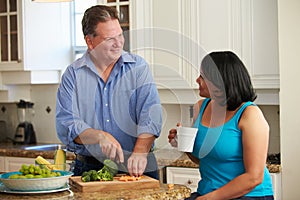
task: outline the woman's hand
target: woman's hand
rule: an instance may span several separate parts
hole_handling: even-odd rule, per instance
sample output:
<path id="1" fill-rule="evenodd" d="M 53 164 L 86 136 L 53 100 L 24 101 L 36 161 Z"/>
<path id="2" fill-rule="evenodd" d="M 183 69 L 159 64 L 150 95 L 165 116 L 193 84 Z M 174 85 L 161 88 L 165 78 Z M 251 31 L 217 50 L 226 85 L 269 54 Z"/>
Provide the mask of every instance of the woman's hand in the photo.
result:
<path id="1" fill-rule="evenodd" d="M 169 138 L 169 143 L 170 143 L 172 147 L 177 147 L 178 143 L 177 145 L 177 131 L 174 127 L 173 129 L 170 129 L 169 131 L 168 140 Z M 176 127 L 177 125 L 177 127 L 181 126 L 181 123 L 177 123 Z"/>
<path id="2" fill-rule="evenodd" d="M 172 129 L 169 131 L 168 140 L 169 138 L 169 143 L 170 143 L 172 147 L 177 147 L 178 143 L 177 145 L 177 130 L 176 129 Z"/>

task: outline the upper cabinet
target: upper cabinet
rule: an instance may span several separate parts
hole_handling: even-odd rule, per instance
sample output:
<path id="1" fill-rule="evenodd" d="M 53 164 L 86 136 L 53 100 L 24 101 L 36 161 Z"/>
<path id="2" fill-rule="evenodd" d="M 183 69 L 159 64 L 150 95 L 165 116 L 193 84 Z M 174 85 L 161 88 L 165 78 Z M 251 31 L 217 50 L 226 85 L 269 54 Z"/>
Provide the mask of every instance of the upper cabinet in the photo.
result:
<path id="1" fill-rule="evenodd" d="M 0 58 L 1 62 L 19 62 L 19 38 L 18 15 L 17 0 L 7 1 L 9 0 L 1 0 L 0 3 L 0 30 L 1 30 L 0 34 L 1 42 L 0 41 L 1 47 L 1 54 Z"/>
<path id="2" fill-rule="evenodd" d="M 199 74 L 200 63 L 204 55 L 212 51 L 225 50 L 229 50 L 233 51 L 240 56 L 247 68 L 251 76 L 255 89 L 279 89 L 278 39 L 277 26 L 277 1 L 271 0 L 205 0 L 193 1 L 171 0 L 132 0 L 133 10 L 133 31 L 131 31 L 131 50 L 145 57 L 152 68 L 155 79 L 160 89 L 196 89 L 198 88 L 195 80 Z"/>
<path id="3" fill-rule="evenodd" d="M 28 71 L 59 70 L 63 69 L 72 61 L 71 28 L 71 8 L 70 3 L 37 3 L 30 0 L 0 0 L 0 25 L 1 33 L 0 37 L 1 42 L 0 71 Z"/>
<path id="4" fill-rule="evenodd" d="M 241 21 L 238 29 L 241 30 L 240 37 L 241 41 L 238 45 L 239 53 L 244 61 L 251 75 L 254 86 L 257 89 L 280 89 L 279 78 L 279 58 L 278 35 L 278 14 L 277 1 L 271 0 L 266 0 L 262 1 L 258 0 L 241 0 L 236 6 L 240 8 L 238 14 L 236 15 L 241 16 Z"/>

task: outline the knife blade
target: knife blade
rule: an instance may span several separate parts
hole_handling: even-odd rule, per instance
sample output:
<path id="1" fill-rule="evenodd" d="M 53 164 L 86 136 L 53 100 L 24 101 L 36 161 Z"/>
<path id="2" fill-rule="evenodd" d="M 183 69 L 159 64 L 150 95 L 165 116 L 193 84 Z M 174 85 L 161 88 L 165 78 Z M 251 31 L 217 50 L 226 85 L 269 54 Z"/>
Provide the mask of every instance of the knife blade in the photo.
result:
<path id="1" fill-rule="evenodd" d="M 125 163 L 119 163 L 118 166 L 119 166 L 119 170 L 123 172 L 128 173 L 128 171 L 124 164 Z"/>

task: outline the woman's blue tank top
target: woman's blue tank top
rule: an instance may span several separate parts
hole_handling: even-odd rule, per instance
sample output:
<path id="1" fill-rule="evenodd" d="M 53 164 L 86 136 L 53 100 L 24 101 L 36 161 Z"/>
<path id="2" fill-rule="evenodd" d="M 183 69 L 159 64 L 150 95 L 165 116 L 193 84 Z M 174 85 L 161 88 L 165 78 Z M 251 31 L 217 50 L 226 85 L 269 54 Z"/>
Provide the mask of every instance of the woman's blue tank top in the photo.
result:
<path id="1" fill-rule="evenodd" d="M 194 150 L 192 154 L 196 157 L 200 159 L 200 163 L 199 168 L 201 176 L 201 179 L 198 184 L 197 192 L 202 195 L 208 193 L 221 187 L 236 177 L 245 172 L 243 161 L 242 134 L 241 130 L 238 127 L 238 123 L 241 116 L 246 107 L 252 105 L 256 105 L 252 102 L 247 102 L 243 104 L 230 120 L 223 125 L 218 127 L 209 128 L 202 125 L 201 121 L 203 113 L 210 99 L 205 99 L 202 104 L 199 114 L 194 124 L 194 127 L 198 127 L 198 130 L 194 145 Z M 262 183 L 254 188 L 252 191 L 244 196 L 264 196 L 273 195 L 272 182 L 268 169 L 265 166 L 264 173 L 264 178 Z"/>

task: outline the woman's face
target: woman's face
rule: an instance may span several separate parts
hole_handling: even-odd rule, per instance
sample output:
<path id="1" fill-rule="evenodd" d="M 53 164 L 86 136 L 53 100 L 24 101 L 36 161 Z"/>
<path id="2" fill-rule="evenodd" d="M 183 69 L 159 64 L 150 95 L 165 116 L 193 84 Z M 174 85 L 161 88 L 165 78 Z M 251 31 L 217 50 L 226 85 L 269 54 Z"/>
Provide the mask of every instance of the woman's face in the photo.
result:
<path id="1" fill-rule="evenodd" d="M 210 98 L 210 94 L 207 86 L 205 81 L 203 77 L 203 75 L 201 75 L 201 72 L 199 76 L 196 80 L 197 84 L 198 82 L 199 88 L 199 95 L 202 97 Z"/>
<path id="2" fill-rule="evenodd" d="M 217 100 L 222 100 L 224 99 L 224 95 L 223 91 L 216 86 L 215 86 L 213 82 L 207 79 L 202 71 L 201 71 L 199 76 L 196 80 L 199 86 L 199 94 L 201 97 L 210 98 Z"/>

